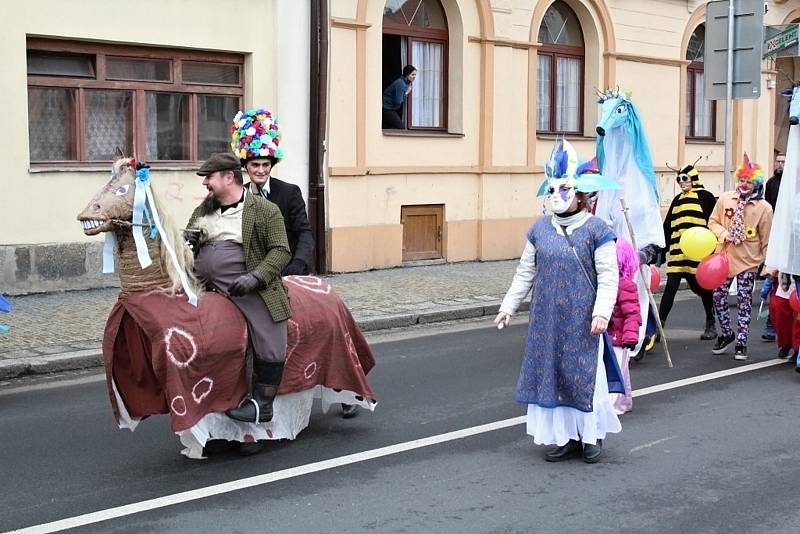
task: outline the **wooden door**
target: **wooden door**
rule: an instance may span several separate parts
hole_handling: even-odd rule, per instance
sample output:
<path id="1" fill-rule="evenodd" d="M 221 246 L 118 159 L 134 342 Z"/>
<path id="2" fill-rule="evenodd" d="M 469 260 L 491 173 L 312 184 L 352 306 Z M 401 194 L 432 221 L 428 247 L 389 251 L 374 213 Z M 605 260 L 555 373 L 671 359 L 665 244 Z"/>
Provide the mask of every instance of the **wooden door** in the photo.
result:
<path id="1" fill-rule="evenodd" d="M 415 205 L 401 207 L 401 223 L 403 227 L 403 252 L 402 257 L 403 261 L 411 261 L 442 258 L 442 241 L 444 205 Z"/>

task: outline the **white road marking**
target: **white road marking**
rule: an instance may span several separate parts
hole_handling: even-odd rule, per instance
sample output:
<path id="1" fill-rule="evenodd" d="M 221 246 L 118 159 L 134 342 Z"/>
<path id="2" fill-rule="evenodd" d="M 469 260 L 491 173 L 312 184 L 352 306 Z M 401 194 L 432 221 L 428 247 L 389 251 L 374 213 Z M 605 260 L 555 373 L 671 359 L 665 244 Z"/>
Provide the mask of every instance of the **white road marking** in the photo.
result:
<path id="1" fill-rule="evenodd" d="M 676 434 L 675 436 L 671 436 L 664 438 L 651 442 L 632 448 L 628 453 L 631 454 L 640 450 L 646 449 L 661 443 L 674 439 L 678 437 Z"/>
<path id="2" fill-rule="evenodd" d="M 312 463 L 273 472 L 196 489 L 68 518 L 12 531 L 6 534 L 45 534 L 102 522 L 139 513 L 254 487 L 384 457 L 524 424 L 527 416 L 521 416 L 508 419 L 370 450 Z M 783 359 L 775 359 L 688 378 L 633 391 L 633 397 L 639 397 L 786 363 Z M 666 438 L 632 450 L 654 445 L 671 438 Z"/>
<path id="3" fill-rule="evenodd" d="M 781 364 L 787 364 L 786 360 L 778 359 L 769 360 L 728 369 L 675 381 L 648 387 L 633 391 L 633 397 L 641 396 L 677 388 L 698 383 L 756 370 Z"/>

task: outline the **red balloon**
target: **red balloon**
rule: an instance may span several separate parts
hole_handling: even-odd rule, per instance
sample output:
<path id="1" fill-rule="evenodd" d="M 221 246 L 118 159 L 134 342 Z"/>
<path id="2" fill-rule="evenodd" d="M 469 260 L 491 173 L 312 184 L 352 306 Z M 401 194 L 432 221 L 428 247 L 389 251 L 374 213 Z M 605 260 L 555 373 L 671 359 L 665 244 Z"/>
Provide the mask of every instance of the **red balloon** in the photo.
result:
<path id="1" fill-rule="evenodd" d="M 726 255 L 722 253 L 715 253 L 702 260 L 698 266 L 696 273 L 696 279 L 699 285 L 705 289 L 710 290 L 714 290 L 727 280 L 729 271 L 729 263 Z"/>
<path id="2" fill-rule="evenodd" d="M 661 281 L 661 277 L 660 272 L 658 268 L 650 264 L 651 275 L 650 282 L 650 286 L 651 292 L 655 292 L 659 286 Z"/>
<path id="3" fill-rule="evenodd" d="M 798 294 L 796 290 L 791 293 L 789 301 L 791 309 L 796 313 L 800 313 L 800 298 L 798 298 Z"/>

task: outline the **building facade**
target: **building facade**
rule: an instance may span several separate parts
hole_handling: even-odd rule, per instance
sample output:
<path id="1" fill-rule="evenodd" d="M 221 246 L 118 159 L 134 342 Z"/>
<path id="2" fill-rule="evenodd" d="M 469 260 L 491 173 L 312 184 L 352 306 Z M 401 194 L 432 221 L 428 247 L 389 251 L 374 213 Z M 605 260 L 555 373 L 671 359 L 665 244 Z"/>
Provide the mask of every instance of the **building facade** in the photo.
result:
<path id="1" fill-rule="evenodd" d="M 542 202 L 534 196 L 543 179 L 542 168 L 558 135 L 567 137 L 585 160 L 594 156 L 598 113 L 595 90 L 614 86 L 631 92 L 645 126 L 661 188 L 663 208 L 667 206 L 677 190 L 670 168 L 697 161 L 705 183 L 715 194 L 721 193 L 724 149 L 724 105 L 703 100 L 703 57 L 705 2 L 649 0 L 334 0 L 331 4 L 331 69 L 327 204 L 329 267 L 338 272 L 397 266 L 424 259 L 455 261 L 518 258 L 528 226 L 542 211 Z M 774 152 L 786 136 L 786 104 L 778 92 L 791 83 L 777 71 L 793 67 L 793 59 L 763 61 L 761 99 L 736 101 L 733 107 L 733 156 L 735 165 L 744 150 L 771 171 Z M 417 67 L 417 78 L 400 114 L 403 128 L 382 123 L 381 93 L 407 63 Z M 800 2 L 792 0 L 769 1 L 765 24 L 785 24 L 800 17 Z"/>
<path id="2" fill-rule="evenodd" d="M 185 220 L 206 192 L 193 172 L 210 152 L 227 149 L 227 125 L 237 109 L 263 105 L 278 114 L 287 155 L 274 174 L 299 185 L 320 223 L 317 238 L 322 267 L 335 272 L 393 267 L 423 261 L 497 260 L 518 257 L 527 228 L 543 209 L 535 194 L 543 179 L 542 168 L 557 137 L 567 137 L 586 160 L 594 155 L 599 106 L 595 103 L 595 90 L 613 86 L 630 91 L 644 121 L 666 208 L 676 189 L 670 167 L 696 162 L 707 185 L 716 194 L 722 190 L 724 106 L 702 99 L 705 2 L 664 0 L 332 0 L 318 4 L 291 0 L 99 1 L 30 0 L 0 3 L 0 14 L 6 135 L 0 150 L 0 291 L 12 294 L 115 285 L 115 276 L 99 274 L 102 240 L 85 238 L 75 216 L 109 177 L 110 155 L 116 146 L 151 164 L 154 184 L 170 202 L 177 221 Z M 784 148 L 788 123 L 781 90 L 800 77 L 800 64 L 793 58 L 763 61 L 761 99 L 734 102 L 733 158 L 745 151 L 771 171 L 774 152 Z M 394 124 L 385 124 L 381 95 L 408 63 L 416 67 L 418 76 Z M 324 78 L 310 76 L 312 14 L 325 5 Z M 784 24 L 800 20 L 800 0 L 770 0 L 764 24 Z M 321 141 L 310 136 L 312 88 L 322 84 Z M 309 163 L 324 150 L 324 182 L 310 186 Z"/>
<path id="3" fill-rule="evenodd" d="M 8 130 L 0 147 L 0 228 L 0 292 L 18 293 L 115 285 L 115 275 L 100 275 L 102 238 L 85 238 L 75 216 L 108 180 L 114 147 L 151 164 L 153 184 L 169 202 L 176 222 L 185 221 L 206 192 L 195 172 L 201 161 L 213 152 L 229 150 L 229 124 L 238 109 L 260 105 L 275 112 L 281 124 L 286 156 L 274 173 L 308 191 L 309 70 L 309 3 L 254 0 L 199 0 L 191 1 L 131 0 L 66 2 L 59 0 L 4 1 L 0 7 L 0 46 L 4 67 L 0 73 L 5 109 L 2 120 Z"/>

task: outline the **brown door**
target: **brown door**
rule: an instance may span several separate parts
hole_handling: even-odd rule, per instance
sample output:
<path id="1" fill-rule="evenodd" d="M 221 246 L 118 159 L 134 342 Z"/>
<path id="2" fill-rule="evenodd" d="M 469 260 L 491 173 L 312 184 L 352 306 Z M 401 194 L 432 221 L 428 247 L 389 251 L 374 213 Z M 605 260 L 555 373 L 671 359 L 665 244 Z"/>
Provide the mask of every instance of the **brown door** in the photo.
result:
<path id="1" fill-rule="evenodd" d="M 403 252 L 402 257 L 403 261 L 411 261 L 442 258 L 442 234 L 444 205 L 415 205 L 415 206 L 401 206 L 401 223 L 403 227 Z"/>

